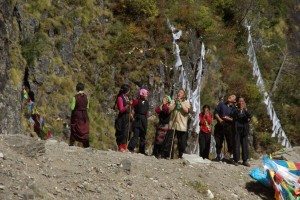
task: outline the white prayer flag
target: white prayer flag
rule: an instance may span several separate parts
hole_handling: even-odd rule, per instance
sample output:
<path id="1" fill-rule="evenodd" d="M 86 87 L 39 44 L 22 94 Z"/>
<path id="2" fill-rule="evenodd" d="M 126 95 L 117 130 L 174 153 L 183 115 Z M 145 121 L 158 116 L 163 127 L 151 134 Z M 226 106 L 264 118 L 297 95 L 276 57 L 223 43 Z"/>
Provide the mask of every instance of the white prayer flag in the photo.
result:
<path id="1" fill-rule="evenodd" d="M 173 35 L 173 39 L 176 40 L 180 39 L 181 35 L 182 35 L 182 31 L 180 30 L 176 33 L 172 33 Z"/>
<path id="2" fill-rule="evenodd" d="M 264 96 L 264 102 L 267 108 L 267 112 L 272 122 L 272 131 L 273 131 L 271 136 L 274 137 L 277 135 L 278 139 L 278 144 L 280 141 L 283 147 L 284 145 L 287 149 L 292 147 L 281 125 L 271 101 L 271 100 L 268 94 L 265 90 L 265 86 L 262 77 L 258 64 L 254 49 L 253 42 L 250 31 L 251 27 L 248 23 L 247 18 L 245 21 L 245 25 L 248 31 L 248 37 L 247 42 L 249 43 L 249 47 L 247 53 L 249 60 L 253 65 L 253 77 L 257 77 L 256 84 L 259 90 Z M 285 138 L 281 142 L 281 137 Z"/>

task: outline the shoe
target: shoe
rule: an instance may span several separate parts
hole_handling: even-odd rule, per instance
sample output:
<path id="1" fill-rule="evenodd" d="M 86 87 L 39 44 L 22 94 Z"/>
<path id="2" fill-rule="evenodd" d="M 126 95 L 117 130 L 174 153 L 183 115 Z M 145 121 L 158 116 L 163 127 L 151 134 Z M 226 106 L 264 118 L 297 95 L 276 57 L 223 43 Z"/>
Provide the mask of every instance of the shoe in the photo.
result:
<path id="1" fill-rule="evenodd" d="M 238 166 L 240 164 L 237 162 L 233 162 L 233 165 Z"/>
<path id="2" fill-rule="evenodd" d="M 214 161 L 215 161 L 219 162 L 221 159 L 219 156 L 215 158 Z"/>
<path id="3" fill-rule="evenodd" d="M 134 153 L 134 149 L 127 148 L 130 153 Z"/>
<path id="4" fill-rule="evenodd" d="M 130 152 L 126 149 L 121 149 L 121 152 Z"/>
<path id="5" fill-rule="evenodd" d="M 250 167 L 250 164 L 246 161 L 245 160 L 242 164 L 245 166 Z"/>
<path id="6" fill-rule="evenodd" d="M 122 145 L 118 145 L 118 151 L 120 152 L 122 148 Z"/>

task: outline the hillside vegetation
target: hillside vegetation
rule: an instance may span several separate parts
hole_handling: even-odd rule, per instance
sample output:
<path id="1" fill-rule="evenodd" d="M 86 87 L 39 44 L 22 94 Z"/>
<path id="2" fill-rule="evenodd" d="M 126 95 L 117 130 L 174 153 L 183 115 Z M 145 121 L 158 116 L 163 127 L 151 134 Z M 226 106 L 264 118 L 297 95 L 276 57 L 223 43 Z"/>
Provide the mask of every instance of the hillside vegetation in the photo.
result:
<path id="1" fill-rule="evenodd" d="M 125 82 L 130 82 L 134 96 L 139 86 L 149 87 L 152 108 L 158 104 L 159 96 L 157 92 L 163 81 L 165 92 L 170 93 L 172 85 L 177 79 L 172 68 L 175 62 L 173 51 L 171 31 L 168 26 L 168 20 L 178 29 L 184 32 L 178 43 L 181 50 L 180 55 L 187 70 L 194 71 L 199 54 L 201 41 L 205 44 L 207 52 L 204 66 L 201 102 L 214 107 L 220 99 L 230 93 L 240 94 L 245 96 L 249 108 L 254 115 L 254 144 L 258 151 L 266 150 L 271 151 L 279 147 L 276 138 L 271 138 L 272 127 L 260 94 L 252 75 L 252 67 L 248 61 L 247 50 L 247 31 L 243 23 L 246 18 L 251 25 L 252 35 L 259 64 L 267 91 L 271 91 L 280 67 L 283 62 L 283 69 L 271 98 L 279 119 L 292 145 L 299 145 L 300 116 L 299 69 L 300 59 L 299 55 L 300 47 L 295 41 L 299 41 L 297 18 L 300 9 L 299 2 L 290 0 L 151 0 L 116 0 L 112 1 L 98 0 L 51 0 L 30 1 L 11 0 L 11 8 L 14 14 L 13 19 L 15 38 L 10 38 L 10 53 L 12 68 L 9 74 L 16 88 L 27 86 L 34 92 L 39 111 L 44 117 L 54 136 L 60 137 L 63 129 L 62 122 L 68 122 L 70 117 L 69 102 L 74 93 L 77 82 L 83 82 L 91 99 L 90 120 L 91 145 L 101 149 L 114 148 L 114 113 L 112 109 L 119 86 Z M 23 107 L 23 124 L 26 132 L 31 133 L 32 129 L 27 121 L 27 106 Z M 165 79 L 161 79 L 160 68 L 164 69 Z"/>

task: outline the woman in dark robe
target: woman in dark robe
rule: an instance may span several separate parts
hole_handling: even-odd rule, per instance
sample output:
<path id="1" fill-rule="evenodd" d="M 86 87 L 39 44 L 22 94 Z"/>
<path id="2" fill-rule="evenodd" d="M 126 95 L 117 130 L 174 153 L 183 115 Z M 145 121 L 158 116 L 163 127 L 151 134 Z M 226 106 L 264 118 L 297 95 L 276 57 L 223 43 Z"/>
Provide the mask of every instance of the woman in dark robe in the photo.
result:
<path id="1" fill-rule="evenodd" d="M 118 147 L 118 151 L 124 152 L 127 148 L 127 143 L 130 125 L 130 111 L 131 111 L 130 107 L 132 103 L 129 99 L 128 94 L 129 96 L 130 90 L 130 86 L 127 84 L 123 84 L 118 94 L 116 100 L 114 108 L 117 104 L 118 112 L 119 112 L 116 121 L 115 119 L 115 124 L 116 134 L 115 132 L 116 142 Z"/>
<path id="2" fill-rule="evenodd" d="M 247 109 L 245 101 L 243 97 L 238 97 L 237 102 L 237 108 L 232 111 L 231 116 L 233 120 L 234 125 L 233 150 L 233 155 L 234 165 L 238 166 L 238 162 L 240 159 L 240 145 L 242 148 L 242 158 L 243 162 L 242 164 L 249 167 L 251 165 L 247 162 L 249 155 L 248 139 L 249 131 L 249 123 L 251 119 L 252 116 Z"/>
<path id="3" fill-rule="evenodd" d="M 89 101 L 86 94 L 83 92 L 84 88 L 84 86 L 82 83 L 78 83 L 76 87 L 77 94 L 72 98 L 71 107 L 72 112 L 71 115 L 71 129 L 70 144 L 68 145 L 73 146 L 75 142 L 76 141 L 77 141 L 82 143 L 84 148 L 88 148 L 89 146 L 89 122 L 87 110 L 89 109 Z"/>
<path id="4" fill-rule="evenodd" d="M 139 98 L 138 98 L 134 100 L 132 106 L 134 110 L 133 135 L 134 134 L 130 141 L 128 145 L 128 149 L 130 152 L 134 152 L 134 149 L 139 139 L 139 153 L 144 154 L 146 154 L 145 151 L 146 136 L 147 128 L 147 120 L 149 107 L 149 103 L 147 99 L 148 93 L 149 92 L 145 89 L 141 89 L 139 94 Z"/>

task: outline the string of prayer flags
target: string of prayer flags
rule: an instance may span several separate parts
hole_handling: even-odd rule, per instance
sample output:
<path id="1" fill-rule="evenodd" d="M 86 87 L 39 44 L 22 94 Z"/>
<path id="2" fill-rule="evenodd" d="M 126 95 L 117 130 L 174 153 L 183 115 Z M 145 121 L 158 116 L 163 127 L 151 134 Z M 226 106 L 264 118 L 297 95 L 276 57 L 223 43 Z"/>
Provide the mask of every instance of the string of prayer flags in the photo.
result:
<path id="1" fill-rule="evenodd" d="M 264 99 L 264 102 L 267 108 L 267 112 L 273 125 L 272 127 L 272 131 L 273 131 L 271 136 L 273 137 L 277 136 L 278 140 L 278 143 L 281 143 L 281 145 L 287 147 L 285 148 L 290 148 L 292 147 L 282 127 L 271 101 L 270 97 L 266 91 L 264 82 L 259 68 L 257 59 L 256 54 L 254 48 L 253 42 L 250 29 L 251 29 L 251 26 L 249 25 L 247 20 L 245 20 L 245 25 L 248 31 L 248 40 L 249 46 L 247 54 L 249 58 L 249 62 L 251 62 L 253 66 L 253 77 L 257 77 L 256 84 L 259 90 L 263 95 Z"/>
<path id="2" fill-rule="evenodd" d="M 52 135 L 50 129 L 50 128 L 45 125 L 44 118 L 40 115 L 38 110 L 33 101 L 31 101 L 30 97 L 28 94 L 27 90 L 24 87 L 23 92 L 23 96 L 26 100 L 29 105 L 28 106 L 28 110 L 29 110 L 31 114 L 28 120 L 29 120 L 30 124 L 32 124 L 33 127 L 40 128 L 46 135 L 46 137 L 47 139 L 51 137 Z"/>
<path id="3" fill-rule="evenodd" d="M 195 131 L 198 133 L 200 132 L 199 119 L 199 117 L 201 110 L 200 93 L 201 95 L 201 85 L 202 77 L 203 65 L 202 61 L 204 60 L 205 52 L 205 48 L 204 43 L 202 43 L 201 48 L 200 55 L 200 59 L 199 61 L 197 70 L 198 72 L 196 76 L 197 83 L 197 87 L 193 94 L 192 100 L 193 110 L 196 114 L 196 116 L 193 122 L 193 126 L 195 127 Z"/>
<path id="4" fill-rule="evenodd" d="M 176 32 L 176 28 L 171 24 L 169 20 L 167 20 L 168 25 L 172 32 L 173 40 L 173 49 L 175 46 L 174 53 L 176 57 L 176 60 L 175 67 L 178 71 L 179 66 L 183 65 L 182 64 L 182 61 L 180 55 L 180 51 L 179 46 L 176 41 L 179 40 L 182 34 L 182 31 L 180 30 Z"/>
<path id="5" fill-rule="evenodd" d="M 126 54 L 130 55 L 136 52 L 139 53 L 143 54 L 144 53 L 148 52 L 149 51 L 154 51 L 157 49 L 153 48 L 141 48 L 135 47 L 129 51 L 125 53 L 121 53 L 122 55 L 126 55 Z"/>
<path id="6" fill-rule="evenodd" d="M 180 51 L 178 43 L 177 45 L 177 40 L 179 40 L 182 35 L 182 31 L 177 29 L 171 24 L 169 20 L 167 20 L 169 28 L 171 29 L 173 38 L 173 49 L 176 59 L 175 68 L 176 70 L 180 70 L 180 73 L 178 83 L 186 91 L 187 95 L 187 99 L 190 100 L 191 105 L 194 113 L 196 114 L 193 118 L 192 116 L 192 123 L 191 121 L 193 131 L 197 132 L 195 133 L 200 133 L 199 116 L 201 111 L 200 104 L 201 81 L 202 75 L 202 68 L 203 62 L 205 55 L 205 47 L 203 43 L 202 42 L 200 53 L 200 60 L 198 64 L 198 72 L 196 77 L 197 83 L 197 87 L 195 91 L 193 93 L 191 90 L 190 84 L 188 78 L 188 74 L 185 70 L 180 56 Z M 193 153 L 198 154 L 199 148 L 197 148 L 199 145 L 197 141 L 196 147 Z"/>

